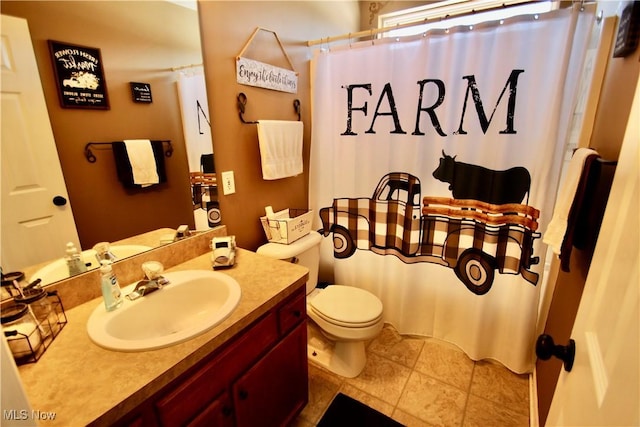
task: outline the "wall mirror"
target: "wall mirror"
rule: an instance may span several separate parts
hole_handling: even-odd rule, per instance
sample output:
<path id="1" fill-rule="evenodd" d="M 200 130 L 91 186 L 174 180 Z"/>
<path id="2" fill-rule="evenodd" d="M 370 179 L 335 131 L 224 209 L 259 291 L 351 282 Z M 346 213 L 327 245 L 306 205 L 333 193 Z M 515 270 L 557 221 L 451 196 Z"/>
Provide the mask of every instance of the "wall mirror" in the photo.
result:
<path id="1" fill-rule="evenodd" d="M 88 34 L 89 44 L 104 48 L 114 50 L 108 43 L 112 38 L 104 28 L 121 33 L 126 32 L 129 38 L 136 41 L 138 50 L 129 54 L 140 57 L 151 55 L 147 64 L 136 63 L 136 69 L 123 71 L 119 69 L 125 61 L 112 61 L 107 66 L 107 80 L 115 81 L 114 76 L 121 72 L 120 80 L 138 81 L 138 76 L 160 76 L 161 81 L 171 85 L 172 95 L 156 102 L 171 102 L 182 107 L 172 120 L 185 125 L 183 131 L 190 176 L 185 181 L 198 184 L 198 192 L 194 194 L 193 187 L 185 188 L 185 192 L 191 194 L 194 204 L 195 230 L 204 230 L 218 224 L 220 216 L 218 207 L 212 208 L 209 203 L 215 199 L 215 179 L 209 117 L 202 66 L 198 13 L 195 2 L 178 2 L 154 1 L 130 3 L 126 2 L 51 2 L 57 13 L 66 16 L 67 21 L 48 18 L 48 12 L 38 12 L 38 8 L 49 2 L 8 2 L 3 2 L 2 13 L 27 18 L 32 33 L 40 31 L 34 40 L 38 43 L 47 38 L 79 42 Z M 149 248 L 157 247 L 166 235 L 176 231 L 177 224 L 166 224 L 167 229 L 154 226 L 152 230 L 124 238 L 120 235 L 103 239 L 117 246 L 127 246 L 121 254 L 120 259 Z M 101 34 L 89 34 L 95 26 L 89 25 L 72 33 L 68 32 L 68 22 L 84 22 L 88 19 L 101 22 Z M 173 58 L 167 53 L 177 49 L 193 51 L 200 60 L 188 61 Z M 25 271 L 27 281 L 36 267 L 53 263 L 57 258 L 33 265 L 13 266 L 9 270 Z M 189 22 L 180 21 L 184 29 L 166 28 L 178 24 L 167 11 L 170 6 L 183 17 L 187 9 Z M 106 163 L 104 159 L 112 154 L 104 152 L 98 154 L 98 162 Z M 54 123 L 54 135 L 59 127 L 70 125 L 67 123 Z M 109 85 L 110 95 L 123 90 Z M 145 41 L 146 50 L 140 50 L 141 40 Z M 78 249 L 88 251 L 92 247 L 83 247 Z M 97 262 L 92 262 L 91 268 L 97 268 Z M 64 246 L 60 251 L 61 260 L 64 254 Z M 70 193 L 72 207 L 76 203 Z M 112 106 L 111 114 L 119 112 Z M 154 7 L 163 10 L 156 14 Z M 183 34 L 184 40 L 174 35 Z M 40 54 L 38 62 L 45 60 Z M 65 177 L 68 173 L 62 164 Z M 126 54 L 126 44 L 121 50 Z M 172 46 L 161 46 L 165 42 Z M 132 130 L 136 126 L 128 124 Z M 151 22 L 157 18 L 160 22 Z"/>

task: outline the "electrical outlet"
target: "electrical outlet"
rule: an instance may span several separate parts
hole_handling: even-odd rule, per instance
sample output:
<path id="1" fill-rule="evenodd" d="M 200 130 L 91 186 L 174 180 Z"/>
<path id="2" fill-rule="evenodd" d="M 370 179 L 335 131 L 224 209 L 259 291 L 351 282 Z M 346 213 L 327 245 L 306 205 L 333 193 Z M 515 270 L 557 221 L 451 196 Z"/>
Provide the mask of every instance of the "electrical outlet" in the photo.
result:
<path id="1" fill-rule="evenodd" d="M 221 173 L 222 177 L 223 193 L 225 195 L 235 194 L 235 189 L 234 172 L 232 171 L 226 171 Z"/>

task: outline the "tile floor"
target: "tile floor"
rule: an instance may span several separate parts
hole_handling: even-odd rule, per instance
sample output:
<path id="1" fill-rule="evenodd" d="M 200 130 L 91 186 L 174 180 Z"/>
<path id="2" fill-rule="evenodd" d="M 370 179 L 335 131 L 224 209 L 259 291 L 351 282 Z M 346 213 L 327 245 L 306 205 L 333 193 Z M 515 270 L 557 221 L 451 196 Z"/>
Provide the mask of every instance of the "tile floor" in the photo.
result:
<path id="1" fill-rule="evenodd" d="M 364 370 L 358 377 L 351 379 L 339 377 L 309 361 L 309 402 L 293 425 L 297 427 L 315 426 L 336 394 L 342 392 L 410 427 L 437 426 L 477 426 L 486 427 L 529 426 L 529 383 L 527 375 L 516 375 L 499 364 L 486 361 L 474 362 L 455 346 L 435 339 L 401 336 L 391 325 L 385 325 L 380 335 L 367 345 L 367 363 Z"/>

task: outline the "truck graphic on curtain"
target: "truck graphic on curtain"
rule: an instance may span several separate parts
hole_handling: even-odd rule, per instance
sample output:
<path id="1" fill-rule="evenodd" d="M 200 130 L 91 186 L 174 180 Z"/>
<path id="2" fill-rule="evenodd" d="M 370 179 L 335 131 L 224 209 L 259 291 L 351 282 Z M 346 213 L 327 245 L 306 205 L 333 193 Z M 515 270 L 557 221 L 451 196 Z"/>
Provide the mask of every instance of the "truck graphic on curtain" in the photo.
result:
<path id="1" fill-rule="evenodd" d="M 487 294 L 493 283 L 495 269 L 503 274 L 521 274 L 523 278 L 535 286 L 538 280 L 538 274 L 528 269 L 539 262 L 539 258 L 533 256 L 533 241 L 541 235 L 537 232 L 539 211 L 531 206 L 514 203 L 496 205 L 477 200 L 426 196 L 421 200 L 420 179 L 408 173 L 394 172 L 382 177 L 371 198 L 344 198 L 334 199 L 332 206 L 319 209 L 323 227 L 320 231 L 325 237 L 333 233 L 334 257 L 339 258 L 349 258 L 358 249 L 368 250 L 381 255 L 394 255 L 406 263 L 429 262 L 452 268 L 459 279 L 470 291 L 478 295 Z"/>

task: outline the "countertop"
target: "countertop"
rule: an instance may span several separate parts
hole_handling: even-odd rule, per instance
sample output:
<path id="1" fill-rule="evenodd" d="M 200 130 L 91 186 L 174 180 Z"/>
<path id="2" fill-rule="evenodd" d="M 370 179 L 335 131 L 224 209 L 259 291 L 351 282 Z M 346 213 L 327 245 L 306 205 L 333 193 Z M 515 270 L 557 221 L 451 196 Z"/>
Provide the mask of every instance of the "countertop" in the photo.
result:
<path id="1" fill-rule="evenodd" d="M 219 271 L 237 279 L 243 292 L 238 306 L 228 318 L 207 332 L 185 342 L 162 349 L 142 352 L 120 352 L 103 349 L 91 341 L 86 330 L 86 323 L 93 310 L 102 303 L 101 298 L 94 299 L 66 311 L 68 323 L 37 363 L 19 366 L 19 371 L 32 408 L 35 412 L 56 414 L 54 420 L 40 421 L 41 426 L 78 426 L 93 423 L 97 425 L 109 425 L 133 409 L 167 384 L 203 359 L 305 284 L 308 277 L 308 270 L 304 267 L 262 256 L 249 251 L 238 249 L 235 267 Z M 167 270 L 211 269 L 210 252 Z"/>

